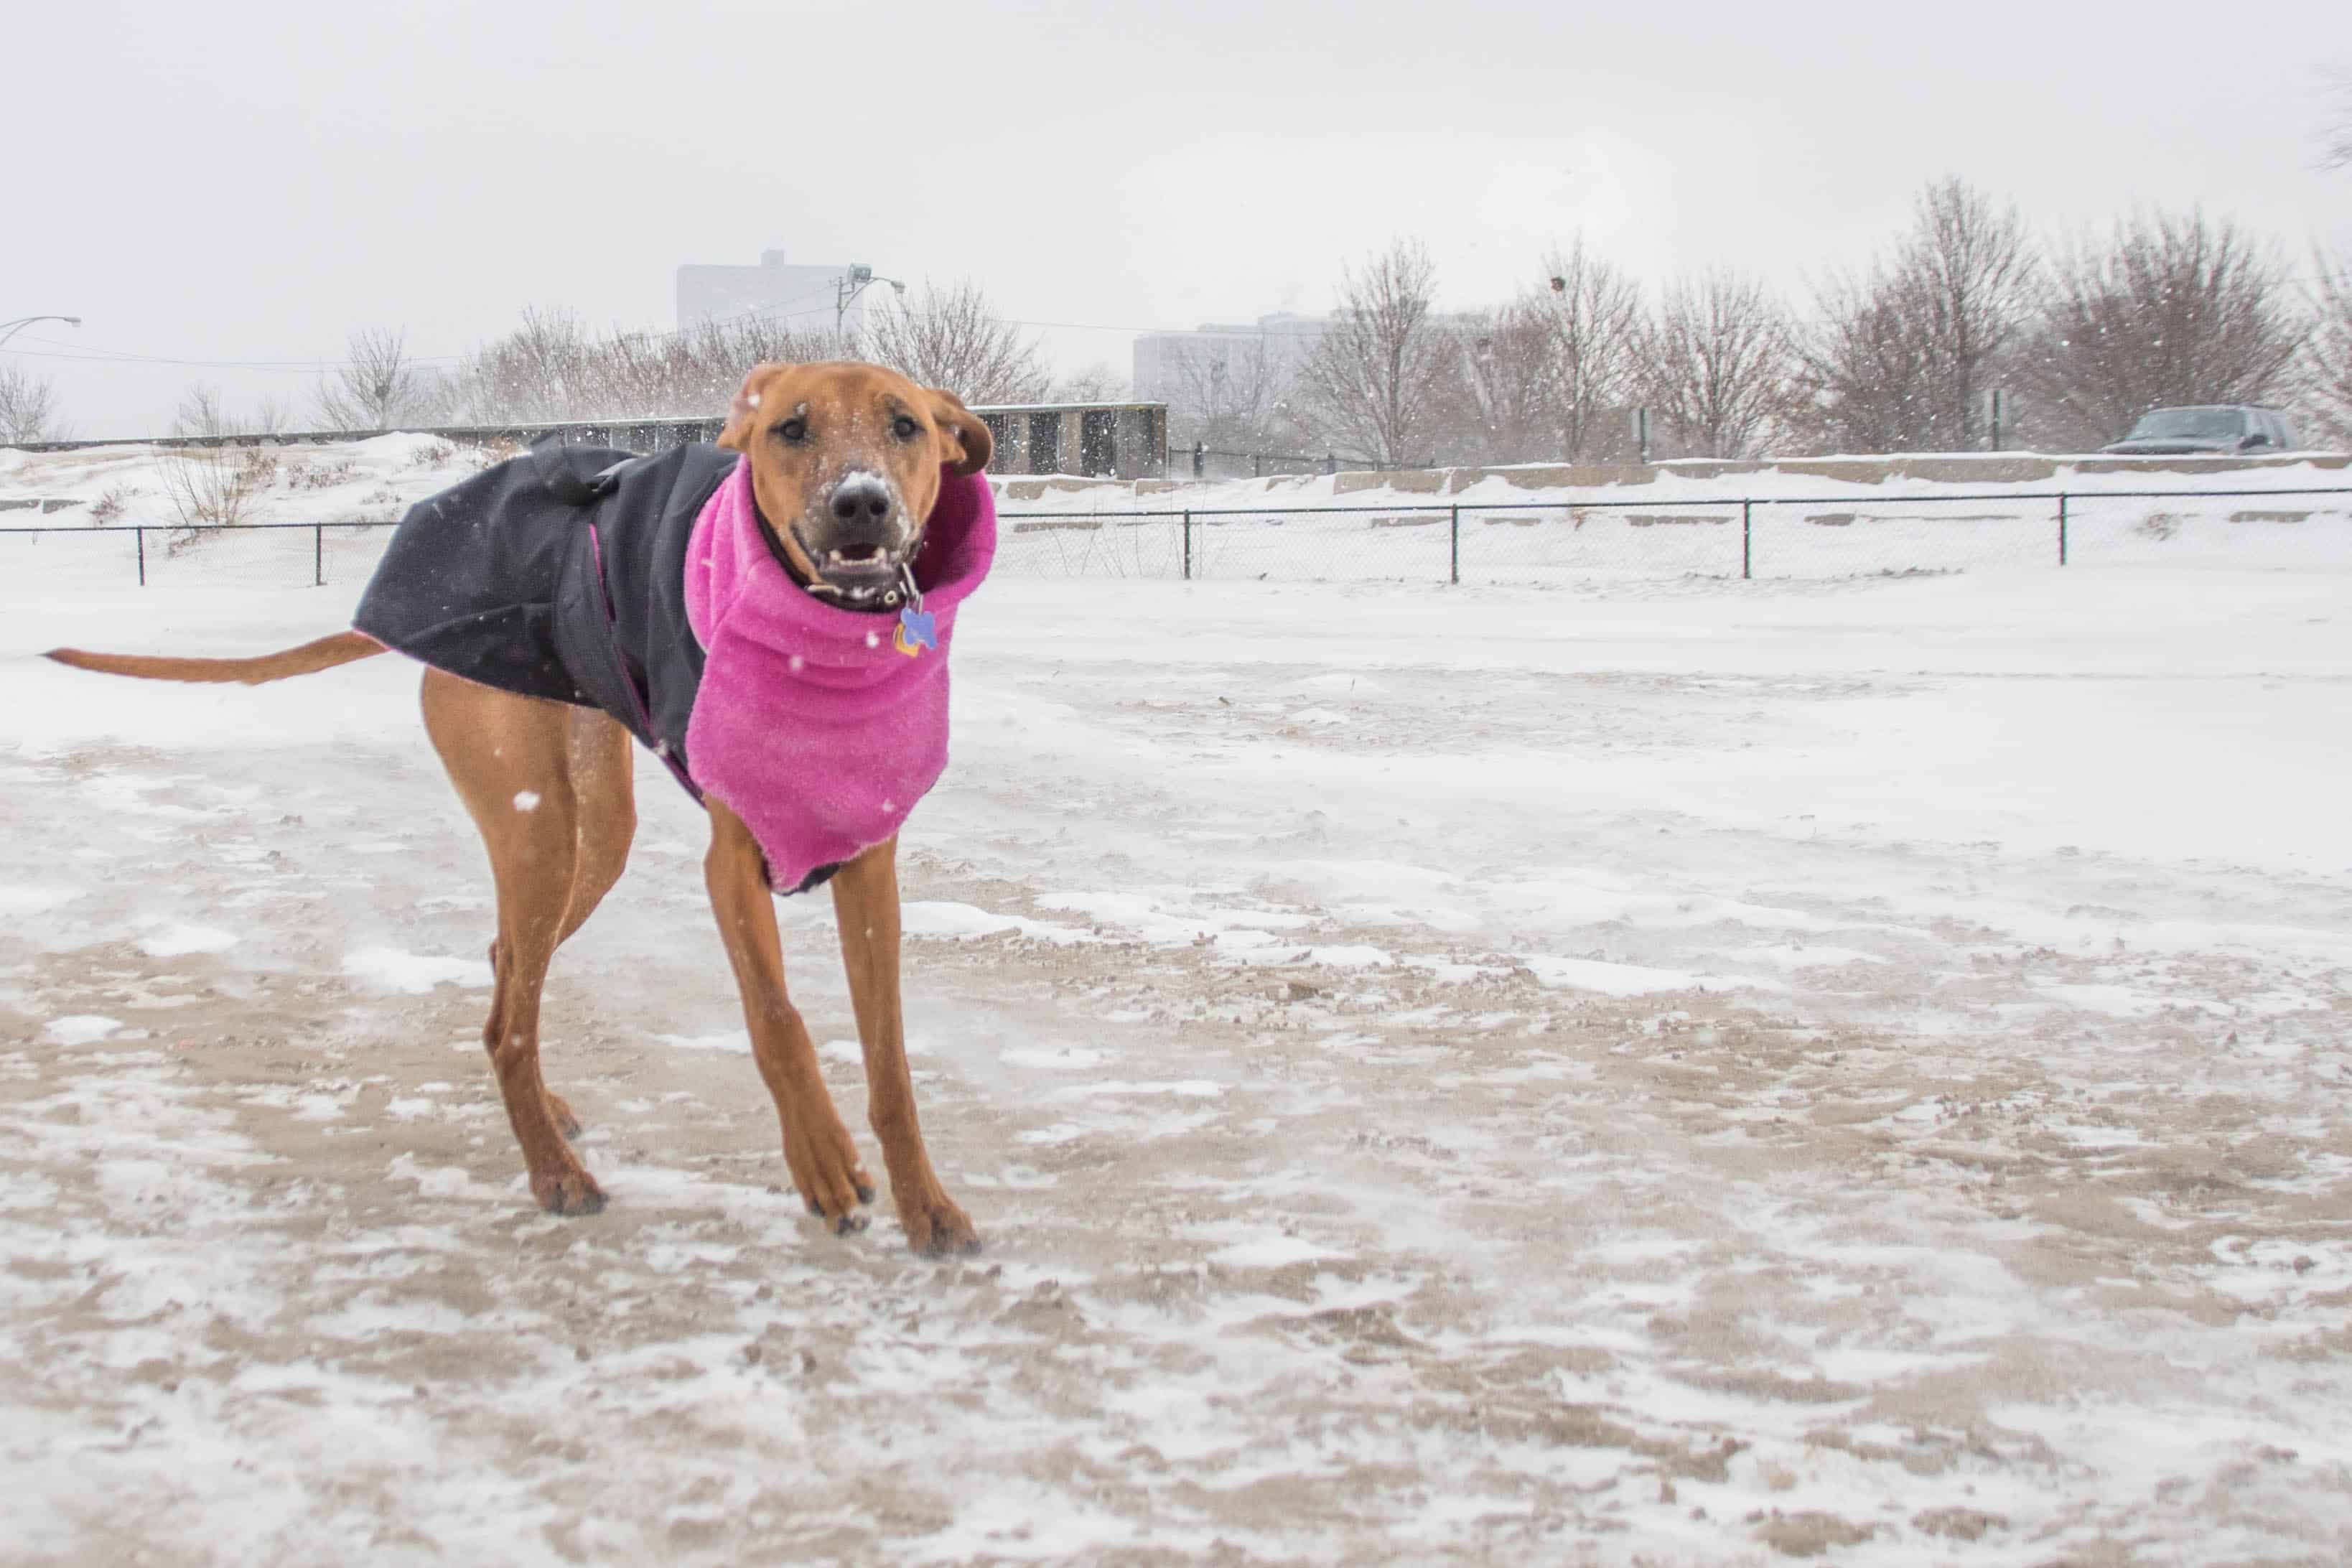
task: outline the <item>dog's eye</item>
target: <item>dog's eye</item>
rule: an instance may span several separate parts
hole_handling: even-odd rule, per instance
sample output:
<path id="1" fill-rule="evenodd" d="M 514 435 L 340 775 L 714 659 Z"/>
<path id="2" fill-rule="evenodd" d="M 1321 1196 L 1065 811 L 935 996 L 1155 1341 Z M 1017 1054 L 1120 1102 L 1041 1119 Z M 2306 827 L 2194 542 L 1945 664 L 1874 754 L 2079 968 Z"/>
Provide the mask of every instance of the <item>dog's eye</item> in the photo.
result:
<path id="1" fill-rule="evenodd" d="M 896 437 L 902 441 L 913 439 L 919 433 L 919 427 L 917 422 L 909 416 L 901 414 L 894 422 L 893 430 Z"/>
<path id="2" fill-rule="evenodd" d="M 787 420 L 774 427 L 776 434 L 786 442 L 796 444 L 805 439 L 808 426 L 803 419 L 795 417 Z"/>

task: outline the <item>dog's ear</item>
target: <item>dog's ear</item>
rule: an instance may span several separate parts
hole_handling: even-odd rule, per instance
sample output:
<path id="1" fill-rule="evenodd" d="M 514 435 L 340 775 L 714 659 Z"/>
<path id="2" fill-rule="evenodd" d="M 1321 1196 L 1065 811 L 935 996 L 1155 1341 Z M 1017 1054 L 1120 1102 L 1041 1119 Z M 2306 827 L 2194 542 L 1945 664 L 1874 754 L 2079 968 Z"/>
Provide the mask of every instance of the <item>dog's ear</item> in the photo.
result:
<path id="1" fill-rule="evenodd" d="M 960 397 L 952 393 L 935 389 L 929 394 L 934 401 L 933 416 L 941 431 L 942 462 L 960 477 L 982 472 L 992 456 L 992 436 L 986 423 L 968 409 Z"/>
<path id="2" fill-rule="evenodd" d="M 752 435 L 757 426 L 763 393 L 789 365 L 780 361 L 757 363 L 748 374 L 733 398 L 727 422 L 715 445 L 746 454 L 751 450 Z"/>

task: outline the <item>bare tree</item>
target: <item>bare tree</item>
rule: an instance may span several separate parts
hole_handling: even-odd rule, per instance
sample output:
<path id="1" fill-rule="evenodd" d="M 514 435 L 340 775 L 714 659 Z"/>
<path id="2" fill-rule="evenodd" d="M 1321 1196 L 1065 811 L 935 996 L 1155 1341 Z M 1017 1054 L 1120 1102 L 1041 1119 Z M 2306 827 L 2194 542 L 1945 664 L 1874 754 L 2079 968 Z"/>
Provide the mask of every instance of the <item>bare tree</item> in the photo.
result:
<path id="1" fill-rule="evenodd" d="M 0 444 L 28 443 L 58 438 L 58 403 L 54 382 L 12 364 L 0 366 Z"/>
<path id="2" fill-rule="evenodd" d="M 470 415 L 486 422 L 551 420 L 583 416 L 593 401 L 590 364 L 592 351 L 590 337 L 579 317 L 566 310 L 529 308 L 520 327 L 469 356 L 464 373 Z"/>
<path id="3" fill-rule="evenodd" d="M 1631 387 L 1633 350 L 1641 335 L 1642 315 L 1640 293 L 1630 279 L 1612 264 L 1589 253 L 1580 238 L 1564 250 L 1555 250 L 1544 258 L 1549 288 L 1536 297 L 1544 304 L 1549 334 L 1553 411 L 1559 428 L 1560 456 L 1572 462 L 1594 459 L 1613 443 L 1614 416 L 1627 401 Z"/>
<path id="4" fill-rule="evenodd" d="M 1047 389 L 1046 399 L 1052 402 L 1072 404 L 1125 402 L 1130 395 L 1129 379 L 1105 362 L 1097 363 L 1057 376 Z"/>
<path id="5" fill-rule="evenodd" d="M 2332 171 L 2352 169 L 2352 70 L 2330 69 L 2324 73 L 2328 106 L 2326 123 L 2319 134 L 2321 169 Z"/>
<path id="6" fill-rule="evenodd" d="M 277 435 L 294 429 L 297 423 L 297 407 L 290 397 L 268 394 L 255 403 L 248 413 L 240 417 L 241 432 L 246 433 Z"/>
<path id="7" fill-rule="evenodd" d="M 1299 372 L 1300 408 L 1314 429 L 1332 447 L 1384 466 L 1406 466 L 1428 460 L 1443 406 L 1457 394 L 1461 357 L 1459 342 L 1433 321 L 1434 265 L 1419 240 L 1400 240 L 1357 269 L 1343 272 L 1339 309 Z"/>
<path id="8" fill-rule="evenodd" d="M 347 358 L 330 379 L 322 379 L 315 397 L 319 415 L 326 428 L 351 430 L 383 430 L 415 418 L 422 400 L 423 378 L 405 351 L 404 329 L 371 329 L 353 332 L 347 341 Z"/>
<path id="9" fill-rule="evenodd" d="M 218 386 L 198 382 L 188 386 L 176 406 L 171 433 L 177 437 L 211 437 L 240 433 L 242 424 L 231 413 Z"/>
<path id="10" fill-rule="evenodd" d="M 1956 177 L 1930 184 L 1916 201 L 1913 226 L 1893 253 L 1864 276 L 1835 278 L 1816 291 L 1820 322 L 1801 345 L 1807 433 L 1816 443 L 1848 451 L 1973 450 L 1985 439 L 1985 392 L 2030 323 L 2035 257 L 2015 207 L 2001 208 Z"/>
<path id="11" fill-rule="evenodd" d="M 1018 404 L 1040 401 L 1051 381 L 1035 342 L 1023 335 L 1017 324 L 998 318 L 980 287 L 966 280 L 942 289 L 927 282 L 911 300 L 902 299 L 876 314 L 868 322 L 868 348 L 872 360 L 902 372 L 919 384 L 953 392 L 969 404 Z"/>
<path id="12" fill-rule="evenodd" d="M 2315 258 L 2315 281 L 2311 288 L 2312 330 L 2305 342 L 2305 376 L 2313 404 L 2338 439 L 2352 443 L 2352 258 L 2338 259 L 2323 253 Z"/>
<path id="13" fill-rule="evenodd" d="M 279 434 L 294 426 L 296 410 L 290 400 L 278 396 L 265 396 L 243 411 L 232 407 L 219 387 L 206 383 L 194 383 L 184 391 L 175 409 L 171 433 L 175 438 L 209 437 Z"/>
<path id="14" fill-rule="evenodd" d="M 1290 420 L 1287 401 L 1290 391 L 1286 357 L 1269 345 L 1263 332 L 1252 339 L 1212 335 L 1170 347 L 1168 363 L 1171 438 L 1181 445 L 1196 442 L 1213 451 L 1227 453 L 1276 453 L 1299 443 Z"/>
<path id="15" fill-rule="evenodd" d="M 2054 261 L 2044 290 L 2040 330 L 2020 370 L 2054 439 L 2081 447 L 2116 438 L 2147 409 L 2170 404 L 2259 403 L 2287 385 L 2304 331 L 2278 260 L 2231 223 L 2195 213 L 2137 216 L 2119 225 L 2106 245 L 2078 244 Z"/>
<path id="16" fill-rule="evenodd" d="M 1559 370 L 1551 310 L 1539 294 L 1529 293 L 1474 319 L 1460 330 L 1462 394 L 1444 442 L 1460 456 L 1490 462 L 1522 462 L 1555 456 L 1560 422 Z"/>
<path id="17" fill-rule="evenodd" d="M 1457 395 L 1435 409 L 1444 427 L 1441 439 L 1459 454 L 1490 461 L 1591 460 L 1617 444 L 1615 419 L 1631 396 L 1633 353 L 1643 321 L 1639 292 L 1621 271 L 1586 249 L 1580 239 L 1545 256 L 1546 279 L 1499 308 L 1462 322 L 1439 324 L 1458 343 L 1458 374 L 1438 383 Z"/>
<path id="18" fill-rule="evenodd" d="M 599 335 L 565 310 L 528 310 L 520 327 L 469 355 L 454 376 L 417 376 L 411 393 L 412 414 L 487 425 L 572 419 L 694 417 L 723 408 L 751 366 L 766 361 L 801 362 L 851 357 L 856 349 L 829 332 L 798 331 L 780 321 L 754 316 L 701 324 L 676 333 L 618 331 Z"/>
<path id="19" fill-rule="evenodd" d="M 1718 268 L 1669 286 L 1643 335 L 1637 379 L 1643 401 L 1660 415 L 1675 440 L 1690 456 L 1743 458 L 1757 452 L 1786 408 L 1793 364 L 1790 329 L 1782 309 L 1760 283 Z"/>
<path id="20" fill-rule="evenodd" d="M 1850 279 L 1835 279 L 1819 288 L 1814 300 L 1822 317 L 1801 340 L 1800 396 L 1792 403 L 1791 418 L 1797 438 L 1816 450 L 1870 453 L 1916 450 L 1937 445 L 1918 434 L 1928 423 L 1923 415 L 1934 403 L 1932 352 L 1920 325 L 1901 299 Z"/>
<path id="21" fill-rule="evenodd" d="M 610 364 L 606 399 L 617 412 L 642 414 L 697 414 L 725 406 L 751 368 L 766 362 L 806 363 L 857 358 L 857 343 L 827 329 L 798 329 L 777 318 L 756 316 L 704 323 L 675 334 L 618 334 L 603 346 L 600 358 Z"/>

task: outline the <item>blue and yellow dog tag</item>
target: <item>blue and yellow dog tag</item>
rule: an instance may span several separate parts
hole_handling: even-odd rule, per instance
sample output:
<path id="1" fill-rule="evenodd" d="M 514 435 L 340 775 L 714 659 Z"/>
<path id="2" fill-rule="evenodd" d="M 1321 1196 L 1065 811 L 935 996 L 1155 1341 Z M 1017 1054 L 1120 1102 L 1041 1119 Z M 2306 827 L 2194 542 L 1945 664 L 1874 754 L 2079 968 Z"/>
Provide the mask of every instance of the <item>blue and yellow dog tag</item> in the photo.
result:
<path id="1" fill-rule="evenodd" d="M 896 650 L 910 658 L 919 657 L 925 648 L 937 648 L 936 618 L 931 613 L 910 607 L 902 609 L 893 640 Z"/>

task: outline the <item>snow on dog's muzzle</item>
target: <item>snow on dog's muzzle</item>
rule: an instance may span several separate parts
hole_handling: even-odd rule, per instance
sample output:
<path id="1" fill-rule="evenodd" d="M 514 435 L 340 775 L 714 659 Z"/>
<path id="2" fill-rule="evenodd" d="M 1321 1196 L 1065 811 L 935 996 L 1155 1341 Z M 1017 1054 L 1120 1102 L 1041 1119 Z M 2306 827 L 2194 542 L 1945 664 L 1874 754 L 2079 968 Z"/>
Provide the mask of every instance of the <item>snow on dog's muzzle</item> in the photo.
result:
<path id="1" fill-rule="evenodd" d="M 898 496 L 885 480 L 871 472 L 849 473 L 823 495 L 797 527 L 801 542 L 817 574 L 810 590 L 859 604 L 878 598 L 900 582 L 909 555 L 908 531 Z"/>

